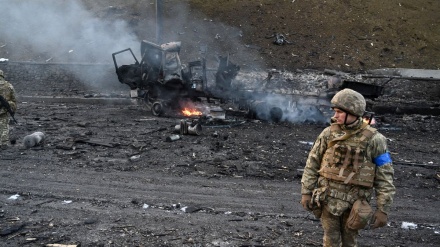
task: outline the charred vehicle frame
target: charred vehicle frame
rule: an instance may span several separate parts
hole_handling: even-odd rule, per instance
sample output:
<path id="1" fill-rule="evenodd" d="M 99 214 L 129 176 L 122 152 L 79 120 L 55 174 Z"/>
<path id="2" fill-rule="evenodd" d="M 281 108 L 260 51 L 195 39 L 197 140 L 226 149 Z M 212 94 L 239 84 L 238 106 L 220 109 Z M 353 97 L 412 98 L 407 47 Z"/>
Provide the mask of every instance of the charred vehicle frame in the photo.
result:
<path id="1" fill-rule="evenodd" d="M 119 51 L 112 54 L 117 76 L 120 82 L 129 86 L 131 90 L 131 97 L 143 98 L 150 105 L 152 113 L 157 116 L 161 115 L 168 109 L 180 109 L 182 103 L 186 100 L 196 101 L 201 97 L 222 99 L 230 89 L 232 80 L 238 73 L 240 67 L 230 62 L 228 57 L 219 57 L 219 66 L 216 71 L 215 76 L 215 83 L 213 87 L 208 87 L 207 71 L 205 58 L 195 61 L 190 62 L 186 65 L 182 64 L 179 56 L 181 47 L 181 42 L 171 42 L 159 45 L 145 40 L 141 42 L 141 61 L 138 60 L 130 48 Z M 116 56 L 129 51 L 134 59 L 135 63 L 128 65 L 123 65 L 119 66 L 116 60 Z"/>

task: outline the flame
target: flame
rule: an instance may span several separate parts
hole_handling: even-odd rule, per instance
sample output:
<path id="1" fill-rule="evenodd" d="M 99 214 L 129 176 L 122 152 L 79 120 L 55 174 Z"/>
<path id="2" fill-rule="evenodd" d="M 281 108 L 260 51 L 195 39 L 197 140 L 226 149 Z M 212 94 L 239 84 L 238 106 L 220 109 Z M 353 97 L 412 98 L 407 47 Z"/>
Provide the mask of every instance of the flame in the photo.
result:
<path id="1" fill-rule="evenodd" d="M 366 123 L 368 123 L 370 120 L 370 118 L 368 117 L 363 117 L 363 121 Z M 370 125 L 375 125 L 376 123 L 376 121 L 374 117 L 373 117 L 371 121 Z"/>
<path id="2" fill-rule="evenodd" d="M 202 114 L 202 112 L 196 109 L 194 109 L 184 108 L 182 111 L 183 115 L 186 116 L 201 116 Z"/>

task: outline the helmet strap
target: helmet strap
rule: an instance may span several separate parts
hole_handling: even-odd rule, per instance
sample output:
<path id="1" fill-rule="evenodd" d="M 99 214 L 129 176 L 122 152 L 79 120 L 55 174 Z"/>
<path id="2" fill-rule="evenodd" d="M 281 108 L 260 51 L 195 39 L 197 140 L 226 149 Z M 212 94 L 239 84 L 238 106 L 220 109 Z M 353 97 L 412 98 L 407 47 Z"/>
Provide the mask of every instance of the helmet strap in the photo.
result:
<path id="1" fill-rule="evenodd" d="M 348 115 L 351 113 L 349 113 L 345 111 L 344 111 L 346 114 L 344 121 L 344 125 L 350 125 L 356 122 L 359 118 L 358 116 L 353 122 L 349 123 L 347 123 Z"/>

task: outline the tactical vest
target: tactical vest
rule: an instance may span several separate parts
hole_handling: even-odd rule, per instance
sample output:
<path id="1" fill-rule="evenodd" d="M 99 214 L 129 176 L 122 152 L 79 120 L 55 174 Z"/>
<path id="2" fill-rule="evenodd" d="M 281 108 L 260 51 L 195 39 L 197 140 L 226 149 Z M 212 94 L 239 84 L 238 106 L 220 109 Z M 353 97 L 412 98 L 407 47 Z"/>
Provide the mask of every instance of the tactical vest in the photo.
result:
<path id="1" fill-rule="evenodd" d="M 371 160 L 366 158 L 366 149 L 369 141 L 376 132 L 377 130 L 369 126 L 364 124 L 361 129 L 353 133 L 345 135 L 341 137 L 337 137 L 337 134 L 341 134 L 341 129 L 339 125 L 333 124 L 330 128 L 330 141 L 327 149 L 323 157 L 319 174 L 324 177 L 336 181 L 343 182 L 344 184 L 365 186 L 363 187 L 372 188 L 375 174 L 375 165 Z"/>

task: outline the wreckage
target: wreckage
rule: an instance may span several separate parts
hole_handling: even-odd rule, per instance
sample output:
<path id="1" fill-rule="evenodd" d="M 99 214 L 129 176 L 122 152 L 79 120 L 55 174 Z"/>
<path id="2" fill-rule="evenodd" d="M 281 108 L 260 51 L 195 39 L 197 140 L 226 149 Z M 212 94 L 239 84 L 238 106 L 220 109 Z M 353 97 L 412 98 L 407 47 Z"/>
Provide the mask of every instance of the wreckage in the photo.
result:
<path id="1" fill-rule="evenodd" d="M 233 79 L 237 77 L 240 67 L 231 62 L 228 56 L 218 56 L 218 69 L 207 69 L 205 58 L 182 65 L 179 54 L 181 46 L 181 42 L 172 42 L 159 45 L 143 40 L 141 44 L 141 60 L 138 60 L 130 47 L 112 54 L 117 76 L 120 82 L 129 86 L 131 90 L 130 96 L 144 101 L 151 109 L 152 115 L 159 116 L 170 110 L 183 113 L 183 115 L 202 116 L 198 112 L 184 113 L 192 109 L 187 109 L 188 102 L 197 102 L 204 98 L 208 100 L 217 99 L 223 103 L 229 101 L 234 103 L 240 111 L 249 117 L 262 120 L 278 122 L 286 119 L 291 111 L 300 109 L 305 112 L 320 112 L 314 108 L 309 110 L 311 104 L 317 104 L 316 99 L 311 103 L 308 97 L 305 103 L 303 97 L 293 99 L 284 97 L 265 90 L 246 90 L 233 88 L 232 83 Z M 127 65 L 119 65 L 115 57 L 123 53 L 128 53 L 134 59 L 134 63 Z M 215 118 L 224 119 L 224 110 L 218 112 L 217 108 L 210 109 L 209 114 Z M 214 81 L 208 81 L 207 71 L 215 72 Z M 271 69 L 265 81 L 269 82 L 274 75 Z M 267 98 L 272 98 L 272 102 L 268 102 Z M 272 103 L 275 97 L 276 104 Z"/>
<path id="2" fill-rule="evenodd" d="M 130 48 L 119 51 L 112 54 L 117 76 L 120 82 L 129 86 L 131 90 L 131 97 L 140 98 L 146 101 L 151 108 L 152 114 L 157 116 L 161 115 L 169 109 L 183 109 L 186 100 L 196 101 L 201 97 L 205 97 L 209 99 L 221 99 L 225 92 L 230 90 L 231 82 L 241 68 L 229 61 L 229 56 L 223 57 L 219 57 L 219 65 L 215 74 L 215 81 L 213 86 L 209 87 L 208 84 L 206 62 L 205 58 L 182 65 L 179 54 L 181 47 L 181 42 L 171 42 L 159 45 L 145 40 L 141 42 L 141 61 L 138 60 Z M 117 65 L 116 55 L 129 52 L 134 59 L 135 63 L 128 65 Z"/>
<path id="3" fill-rule="evenodd" d="M 318 78 L 307 78 L 303 79 L 293 78 L 283 78 L 282 73 L 275 70 L 270 70 L 266 78 L 260 84 L 248 89 L 233 87 L 231 82 L 237 77 L 240 67 L 229 61 L 229 56 L 224 57 L 218 56 L 218 69 L 207 69 L 204 56 L 199 60 L 183 64 L 180 59 L 181 42 L 171 42 L 159 45 L 143 40 L 141 44 L 141 60 L 137 59 L 130 47 L 112 54 L 117 76 L 120 82 L 129 86 L 131 90 L 130 96 L 141 100 L 149 106 L 153 115 L 158 116 L 163 115 L 170 110 L 181 113 L 186 116 L 203 116 L 197 109 L 187 109 L 188 103 L 198 102 L 205 97 L 209 103 L 211 99 L 217 99 L 221 102 L 232 102 L 250 118 L 276 122 L 284 121 L 295 122 L 305 122 L 324 123 L 329 121 L 330 98 L 337 91 L 344 88 L 350 88 L 360 92 L 367 98 L 374 99 L 383 94 L 383 87 L 359 82 L 355 80 L 341 79 L 341 75 L 329 70 L 324 71 L 324 74 L 334 75 L 328 81 L 326 89 L 321 92 L 310 92 L 309 81 L 314 81 Z M 128 65 L 119 65 L 115 57 L 122 53 L 129 53 L 135 62 Z M 296 84 L 298 89 L 280 91 L 282 84 L 287 82 L 290 88 Z M 218 115 L 214 110 L 210 108 L 210 115 Z M 212 81 L 208 81 L 208 71 L 210 76 Z M 221 113 L 223 120 L 225 111 Z M 324 77 L 319 79 L 324 81 Z M 210 75 L 214 72 L 215 76 Z"/>

